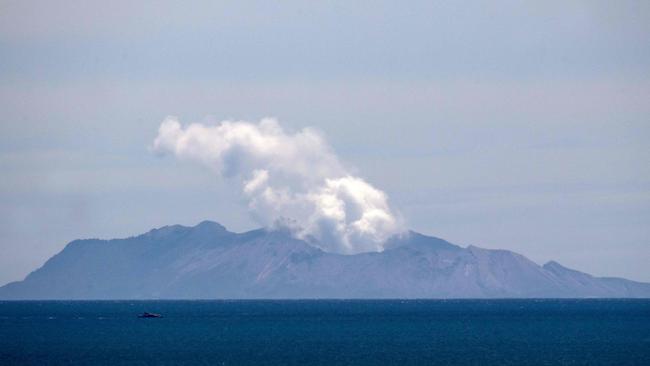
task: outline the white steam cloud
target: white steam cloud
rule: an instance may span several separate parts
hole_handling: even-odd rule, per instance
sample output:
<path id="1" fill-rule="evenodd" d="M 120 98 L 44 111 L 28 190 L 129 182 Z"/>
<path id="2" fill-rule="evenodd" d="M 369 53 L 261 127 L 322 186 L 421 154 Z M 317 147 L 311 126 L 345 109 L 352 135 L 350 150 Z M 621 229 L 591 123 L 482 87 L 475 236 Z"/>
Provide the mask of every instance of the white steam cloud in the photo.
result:
<path id="1" fill-rule="evenodd" d="M 265 226 L 280 225 L 289 227 L 296 236 L 307 240 L 326 251 L 347 254 L 383 250 L 383 244 L 388 237 L 400 230 L 399 219 L 391 212 L 386 194 L 346 170 L 321 136 L 314 130 L 306 128 L 296 133 L 286 133 L 276 120 L 267 118 L 256 124 L 244 121 L 224 121 L 216 125 L 191 124 L 184 128 L 175 117 L 167 117 L 161 125 L 153 145 L 154 152 L 165 153 L 170 152 L 179 158 L 198 161 L 217 171 L 221 176 L 241 179 L 243 195 L 247 198 L 249 208 L 256 219 Z"/>

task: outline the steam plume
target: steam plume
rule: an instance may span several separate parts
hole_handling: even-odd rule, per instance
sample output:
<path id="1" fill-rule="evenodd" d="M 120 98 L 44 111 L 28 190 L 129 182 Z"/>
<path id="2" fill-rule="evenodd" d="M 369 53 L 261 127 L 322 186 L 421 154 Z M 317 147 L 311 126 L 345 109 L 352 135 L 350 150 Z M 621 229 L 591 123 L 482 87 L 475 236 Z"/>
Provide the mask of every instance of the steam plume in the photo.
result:
<path id="1" fill-rule="evenodd" d="M 286 133 L 275 119 L 266 118 L 256 124 L 244 121 L 224 121 L 216 125 L 191 124 L 184 128 L 175 117 L 167 117 L 161 124 L 152 149 L 160 153 L 172 153 L 179 158 L 198 161 L 213 169 L 222 176 L 239 179 L 251 213 L 263 225 L 270 226 L 279 224 L 289 227 L 297 237 L 304 238 L 326 251 L 348 254 L 371 251 L 382 251 L 385 239 L 399 230 L 398 220 L 389 207 L 386 194 L 372 186 L 361 178 L 351 175 L 344 167 L 320 134 L 309 128 L 293 133 Z"/>

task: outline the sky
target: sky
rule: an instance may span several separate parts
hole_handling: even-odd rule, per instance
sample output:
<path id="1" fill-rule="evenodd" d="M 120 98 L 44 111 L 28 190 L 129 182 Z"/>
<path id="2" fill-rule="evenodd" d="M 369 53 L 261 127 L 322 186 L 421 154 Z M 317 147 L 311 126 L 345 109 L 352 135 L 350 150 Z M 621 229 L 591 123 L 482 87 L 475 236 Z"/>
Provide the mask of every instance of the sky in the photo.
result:
<path id="1" fill-rule="evenodd" d="M 540 264 L 552 259 L 590 274 L 650 281 L 650 84 L 650 1 L 472 1 L 463 3 L 430 1 L 314 2 L 180 2 L 0 1 L 0 284 L 21 279 L 76 238 L 123 238 L 169 224 L 193 225 L 207 218 L 237 232 L 259 227 L 237 182 L 195 163 L 151 153 L 160 124 L 173 115 L 184 125 L 196 122 L 211 126 L 223 120 L 259 121 L 266 117 L 274 117 L 289 134 L 312 128 L 321 135 L 347 169 L 384 192 L 392 208 L 409 228 L 462 245 L 509 249 L 523 254 Z"/>

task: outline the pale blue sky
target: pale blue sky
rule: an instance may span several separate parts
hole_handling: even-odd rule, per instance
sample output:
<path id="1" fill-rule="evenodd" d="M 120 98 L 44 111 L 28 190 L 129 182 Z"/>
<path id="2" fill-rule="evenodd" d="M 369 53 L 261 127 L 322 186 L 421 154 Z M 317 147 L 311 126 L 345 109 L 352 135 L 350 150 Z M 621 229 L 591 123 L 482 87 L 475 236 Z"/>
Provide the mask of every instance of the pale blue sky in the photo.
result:
<path id="1" fill-rule="evenodd" d="M 272 115 L 290 130 L 312 125 L 323 132 L 342 160 L 356 167 L 357 173 L 388 194 L 411 228 L 458 243 L 515 250 L 540 263 L 552 259 L 590 273 L 650 281 L 650 42 L 650 3 L 646 1 L 588 1 L 416 2 L 267 2 L 195 3 L 62 1 L 58 2 L 2 1 L 0 5 L 0 230 L 0 284 L 22 278 L 73 239 L 87 237 L 113 238 L 140 233 L 164 224 L 193 224 L 209 218 L 238 231 L 257 227 L 247 213 L 237 185 L 220 179 L 202 167 L 152 155 L 148 149 L 164 116 L 175 115 L 185 122 L 231 118 L 255 120 Z"/>

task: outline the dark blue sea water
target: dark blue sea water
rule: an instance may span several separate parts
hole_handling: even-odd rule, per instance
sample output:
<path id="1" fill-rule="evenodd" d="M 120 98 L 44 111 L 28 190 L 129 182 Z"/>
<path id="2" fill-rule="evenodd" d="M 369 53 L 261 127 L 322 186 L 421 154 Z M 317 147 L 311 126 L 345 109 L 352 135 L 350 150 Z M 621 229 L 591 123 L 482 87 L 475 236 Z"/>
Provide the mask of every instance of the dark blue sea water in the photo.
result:
<path id="1" fill-rule="evenodd" d="M 322 300 L 314 301 L 58 301 L 0 302 L 0 365 L 357 365 L 650 365 L 650 300 L 644 300 L 399 300 L 365 301 Z M 135 316 L 144 311 L 164 314 L 163 319 L 140 319 Z"/>

